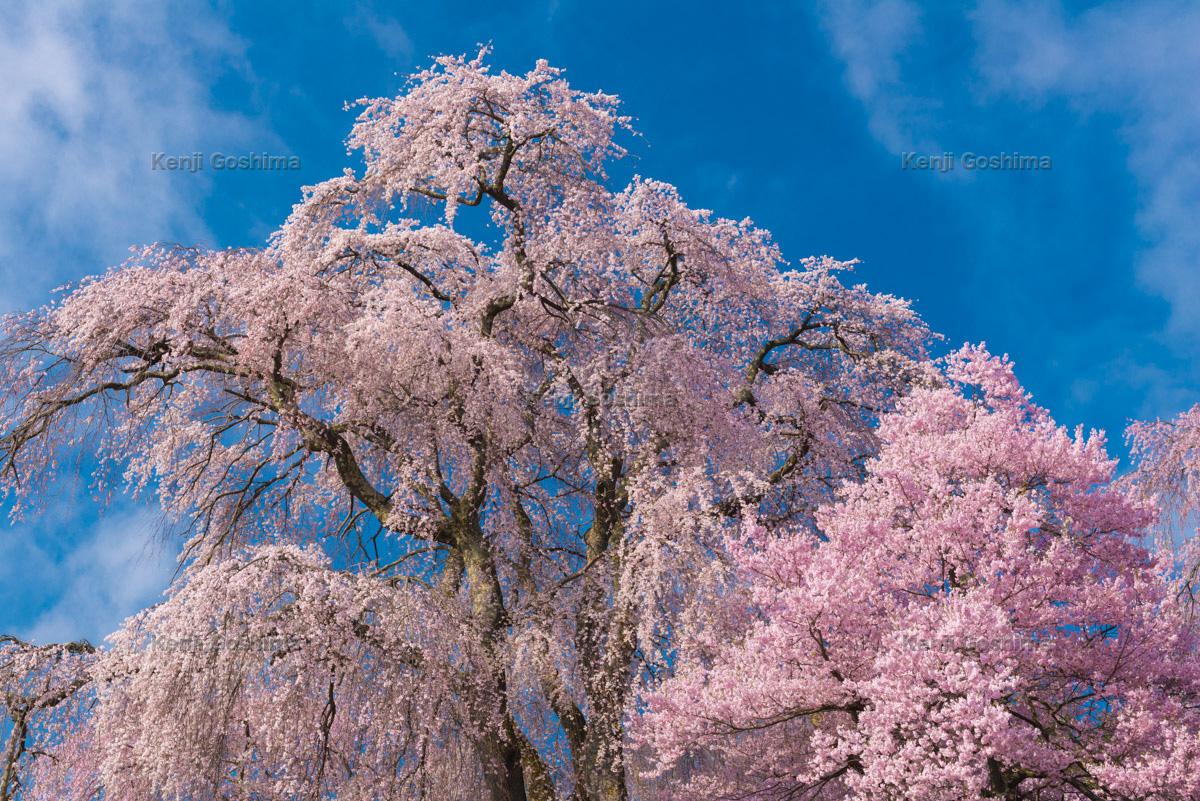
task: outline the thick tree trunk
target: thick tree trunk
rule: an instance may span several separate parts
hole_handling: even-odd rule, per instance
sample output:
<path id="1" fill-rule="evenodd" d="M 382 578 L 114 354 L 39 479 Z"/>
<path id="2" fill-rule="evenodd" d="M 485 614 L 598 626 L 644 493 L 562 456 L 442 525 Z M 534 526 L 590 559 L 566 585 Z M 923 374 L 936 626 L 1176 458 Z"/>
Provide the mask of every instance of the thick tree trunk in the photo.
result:
<path id="1" fill-rule="evenodd" d="M 581 801 L 627 801 L 627 792 L 624 753 L 623 717 L 629 693 L 629 672 L 633 648 L 628 616 L 618 605 L 620 567 L 613 553 L 624 531 L 620 514 L 624 501 L 614 478 L 606 477 L 597 482 L 594 521 L 586 539 L 589 562 L 606 556 L 610 561 L 610 572 L 586 575 L 582 603 L 577 620 L 577 644 L 584 687 L 592 711 L 587 720 L 583 752 L 575 758 L 582 761 Z M 600 464 L 608 476 L 620 476 L 620 460 L 610 459 Z"/>
<path id="2" fill-rule="evenodd" d="M 458 540 L 463 555 L 461 561 L 467 578 L 474 620 L 483 639 L 492 671 L 491 682 L 503 728 L 499 737 L 482 744 L 485 776 L 489 786 L 491 801 L 555 801 L 549 774 L 536 751 L 525 739 L 513 719 L 507 703 L 508 683 L 503 658 L 496 650 L 504 635 L 505 616 L 503 595 L 493 556 L 477 524 L 473 522 L 459 528 Z"/>
<path id="3" fill-rule="evenodd" d="M 485 777 L 489 787 L 491 801 L 530 801 L 526 789 L 520 748 L 516 745 L 498 740 L 493 742 L 485 755 Z"/>

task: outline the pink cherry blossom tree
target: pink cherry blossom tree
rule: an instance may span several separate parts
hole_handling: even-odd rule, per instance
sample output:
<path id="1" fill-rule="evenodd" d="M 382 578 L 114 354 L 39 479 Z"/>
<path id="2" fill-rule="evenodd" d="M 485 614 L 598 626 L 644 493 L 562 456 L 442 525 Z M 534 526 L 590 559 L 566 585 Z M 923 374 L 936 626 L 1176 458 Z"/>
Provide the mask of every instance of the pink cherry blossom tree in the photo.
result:
<path id="1" fill-rule="evenodd" d="M 1126 437 L 1133 453 L 1135 469 L 1124 479 L 1133 489 L 1162 510 L 1159 533 L 1163 545 L 1181 552 L 1188 552 L 1195 547 L 1196 514 L 1200 511 L 1200 405 L 1196 405 L 1169 421 L 1136 422 L 1127 428 Z"/>
<path id="2" fill-rule="evenodd" d="M 1134 469 L 1123 479 L 1132 491 L 1154 504 L 1160 511 L 1158 525 L 1154 533 L 1158 546 L 1173 556 L 1173 568 L 1179 578 L 1181 596 L 1192 601 L 1200 595 L 1200 539 L 1197 535 L 1197 516 L 1200 512 L 1200 405 L 1196 405 L 1169 421 L 1158 420 L 1132 423 L 1125 433 L 1134 458 Z"/>
<path id="3" fill-rule="evenodd" d="M 87 689 L 92 681 L 90 670 L 96 650 L 86 642 L 37 646 L 10 636 L 0 636 L 0 699 L 7 725 L 3 756 L 3 772 L 0 778 L 0 801 L 10 801 L 20 797 L 28 768 L 38 756 L 54 751 L 61 752 L 88 699 Z"/>
<path id="4" fill-rule="evenodd" d="M 848 265 L 817 258 L 789 268 L 763 230 L 687 207 L 671 185 L 636 177 L 621 189 L 608 174 L 629 124 L 611 95 L 576 91 L 544 61 L 523 76 L 491 71 L 479 58 L 439 58 L 396 98 L 367 100 L 349 138 L 364 166 L 312 187 L 263 249 L 210 251 L 154 245 L 46 308 L 5 322 L 0 351 L 0 486 L 22 513 L 50 501 L 42 491 L 69 454 L 93 459 L 98 492 L 152 493 L 188 531 L 181 579 L 165 602 L 128 622 L 89 668 L 88 707 L 43 756 L 16 759 L 30 798 L 180 799 L 452 799 L 614 801 L 628 797 L 626 719 L 639 689 L 671 667 L 670 649 L 691 598 L 721 564 L 727 536 L 747 509 L 775 526 L 811 527 L 814 510 L 876 450 L 876 418 L 930 371 L 922 364 L 929 333 L 905 302 L 840 282 Z"/>
<path id="5" fill-rule="evenodd" d="M 880 421 L 880 452 L 868 462 L 866 480 L 848 483 L 818 514 L 815 531 L 753 520 L 732 542 L 735 590 L 706 604 L 682 637 L 677 672 L 650 699 L 638 733 L 653 759 L 663 798 L 732 799 L 907 799 L 933 801 L 973 798 L 1183 801 L 1200 797 L 1200 628 L 1169 556 L 1157 557 L 1143 547 L 1156 511 L 1113 481 L 1115 463 L 1106 455 L 1103 436 L 1061 429 L 1020 388 L 1007 361 L 967 347 L 945 363 L 946 384 L 917 388 Z M 1172 435 L 1159 441 L 1184 464 L 1190 451 Z"/>

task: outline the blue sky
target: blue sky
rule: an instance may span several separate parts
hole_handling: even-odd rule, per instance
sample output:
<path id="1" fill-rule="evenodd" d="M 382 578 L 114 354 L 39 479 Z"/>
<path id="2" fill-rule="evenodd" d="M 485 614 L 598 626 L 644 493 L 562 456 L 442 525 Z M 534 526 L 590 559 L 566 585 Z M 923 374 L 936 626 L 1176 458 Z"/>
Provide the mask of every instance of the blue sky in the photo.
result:
<path id="1" fill-rule="evenodd" d="M 1185 3 L 984 2 L 959 4 L 888 0 L 800 4 L 711 2 L 347 3 L 180 3 L 17 0 L 0 8 L 0 312 L 45 303 L 52 288 L 120 262 L 128 246 L 162 239 L 222 246 L 260 244 L 299 197 L 299 186 L 332 176 L 350 163 L 342 142 L 352 120 L 345 101 L 399 92 L 405 75 L 437 53 L 474 52 L 478 42 L 491 42 L 496 67 L 523 72 L 540 56 L 565 69 L 575 86 L 620 94 L 644 138 L 634 142 L 631 170 L 676 184 L 690 203 L 735 218 L 748 216 L 773 232 L 790 260 L 816 253 L 863 260 L 857 275 L 876 289 L 906 296 L 949 344 L 982 340 L 1015 358 L 1021 379 L 1062 423 L 1107 429 L 1116 441 L 1128 418 L 1172 415 L 1200 398 L 1200 155 L 1200 5 Z M 159 595 L 173 568 L 172 542 L 156 537 L 155 514 L 141 504 L 121 499 L 102 515 L 86 491 L 67 483 L 41 516 L 0 533 L 0 630 L 46 639 L 100 636 Z M 152 171 L 152 153 L 195 153 L 297 155 L 300 169 L 274 172 Z M 961 167 L 964 153 L 1049 156 L 1048 171 L 977 171 Z M 953 171 L 903 169 L 905 152 L 957 155 Z"/>

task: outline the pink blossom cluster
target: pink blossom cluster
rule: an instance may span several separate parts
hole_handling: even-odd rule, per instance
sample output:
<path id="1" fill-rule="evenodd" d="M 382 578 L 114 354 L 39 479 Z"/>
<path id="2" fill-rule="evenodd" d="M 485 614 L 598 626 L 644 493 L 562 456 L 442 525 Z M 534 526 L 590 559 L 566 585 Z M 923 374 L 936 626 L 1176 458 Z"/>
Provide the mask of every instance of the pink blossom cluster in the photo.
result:
<path id="1" fill-rule="evenodd" d="M 5 644 L 0 679 L 11 729 L 0 798 L 127 801 L 378 799 L 597 801 L 661 798 L 1180 799 L 1197 797 L 1197 644 L 1185 571 L 1142 547 L 1158 497 L 1190 497 L 1196 452 L 1188 423 L 1136 431 L 1143 478 L 1117 486 L 1102 437 L 1062 431 L 1020 389 L 1007 362 L 969 348 L 939 366 L 927 358 L 933 336 L 906 301 L 846 281 L 854 264 L 823 257 L 788 265 L 764 229 L 688 206 L 673 185 L 639 176 L 618 187 L 606 172 L 630 127 L 612 95 L 580 92 L 544 61 L 522 76 L 494 70 L 478 58 L 440 57 L 397 97 L 364 101 L 348 142 L 365 164 L 309 188 L 263 248 L 214 250 L 155 245 L 0 329 L 0 491 L 23 515 L 55 500 L 44 491 L 65 463 L 92 469 L 98 494 L 151 494 L 186 531 L 177 582 L 165 602 L 129 620 L 103 649 Z"/>
<path id="2" fill-rule="evenodd" d="M 974 797 L 1058 799 L 1193 799 L 1200 793 L 1200 628 L 1165 564 L 1139 544 L 1155 515 L 1149 507 L 1112 484 L 1115 463 L 1105 454 L 1103 437 L 1062 430 L 1020 388 L 1007 361 L 968 347 L 946 361 L 946 385 L 916 389 L 879 423 L 880 448 L 862 482 L 848 484 L 818 515 L 817 538 L 805 530 L 771 536 L 752 521 L 731 546 L 740 580 L 739 610 L 692 632 L 679 654 L 677 674 L 650 697 L 640 731 L 671 791 L 699 798 L 832 798 L 952 800 Z"/>

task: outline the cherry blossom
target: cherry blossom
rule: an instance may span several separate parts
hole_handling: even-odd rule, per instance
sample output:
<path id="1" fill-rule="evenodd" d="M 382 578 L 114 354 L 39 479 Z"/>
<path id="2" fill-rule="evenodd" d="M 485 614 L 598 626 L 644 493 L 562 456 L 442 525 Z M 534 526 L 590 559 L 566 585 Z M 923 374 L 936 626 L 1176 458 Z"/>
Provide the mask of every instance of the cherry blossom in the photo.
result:
<path id="1" fill-rule="evenodd" d="M 1156 510 L 1113 482 L 1116 463 L 1106 455 L 1103 436 L 1061 429 L 1021 390 L 1009 362 L 969 346 L 944 363 L 945 382 L 916 388 L 879 421 L 880 446 L 861 482 L 849 482 L 818 512 L 816 530 L 766 527 L 751 517 L 730 544 L 738 574 L 732 591 L 707 602 L 681 640 L 676 672 L 649 700 L 638 730 L 664 798 L 854 799 L 1193 799 L 1200 796 L 1200 630 L 1167 559 L 1142 547 Z"/>
<path id="2" fill-rule="evenodd" d="M 672 643 L 693 598 L 721 571 L 726 539 L 746 511 L 805 530 L 839 481 L 857 478 L 877 445 L 874 424 L 912 385 L 932 379 L 924 354 L 931 334 L 905 301 L 846 283 L 852 265 L 823 257 L 787 265 L 765 230 L 689 207 L 671 185 L 640 176 L 618 187 L 605 171 L 624 151 L 629 124 L 611 95 L 579 92 L 544 61 L 523 76 L 493 71 L 480 56 L 439 58 L 396 98 L 364 100 L 349 139 L 364 165 L 311 187 L 263 248 L 212 251 L 161 245 L 136 250 L 128 262 L 71 289 L 45 309 L 6 321 L 0 348 L 0 486 L 23 515 L 50 501 L 43 489 L 72 454 L 94 462 L 96 491 L 153 495 L 188 532 L 179 584 L 164 604 L 127 623 L 94 668 L 94 708 L 38 781 L 42 798 L 58 797 L 64 776 L 88 777 L 106 798 L 461 798 L 612 801 L 629 797 L 626 724 L 639 692 L 669 670 Z"/>
<path id="3" fill-rule="evenodd" d="M 7 801 L 21 797 L 29 785 L 39 786 L 39 782 L 30 777 L 32 767 L 45 774 L 56 769 L 52 761 L 36 758 L 52 751 L 63 755 L 63 764 L 84 765 L 87 757 L 77 751 L 76 725 L 91 699 L 88 691 L 92 684 L 91 668 L 95 658 L 95 648 L 87 642 L 38 646 L 10 636 L 2 636 L 0 642 L 0 702 L 6 719 L 3 770 L 0 780 L 0 800 Z M 89 796 L 83 780 L 71 791 L 57 796 L 66 799 L 81 799 Z"/>

